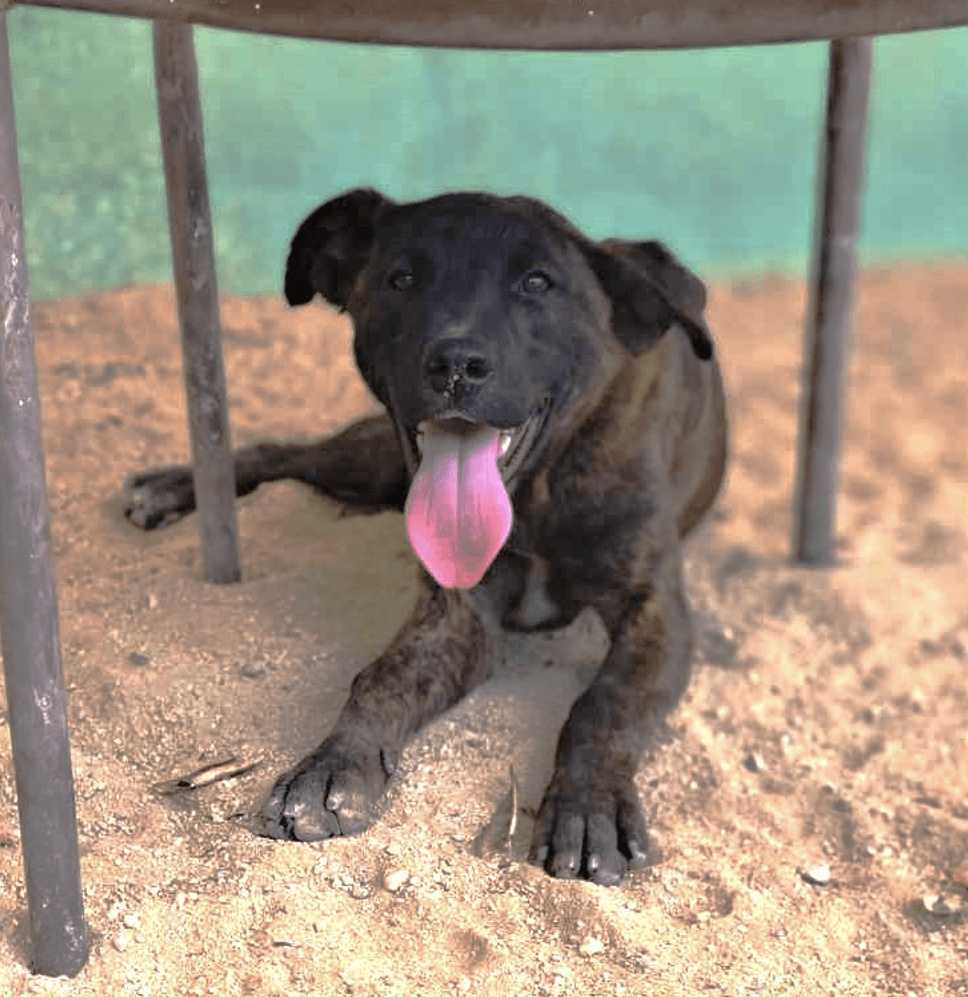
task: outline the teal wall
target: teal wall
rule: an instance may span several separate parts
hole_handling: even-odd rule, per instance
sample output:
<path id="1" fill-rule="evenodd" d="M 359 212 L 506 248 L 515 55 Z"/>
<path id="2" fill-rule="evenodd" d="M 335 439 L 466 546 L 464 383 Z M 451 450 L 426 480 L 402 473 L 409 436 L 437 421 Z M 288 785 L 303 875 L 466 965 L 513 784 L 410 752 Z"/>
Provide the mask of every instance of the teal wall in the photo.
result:
<path id="1" fill-rule="evenodd" d="M 455 187 L 530 193 L 548 199 L 594 235 L 659 236 L 707 275 L 801 269 L 805 264 L 825 69 L 825 46 L 819 44 L 690 52 L 573 54 L 453 52 L 350 46 L 201 30 L 197 34 L 221 288 L 234 293 L 276 292 L 288 237 L 300 219 L 319 202 L 350 186 L 373 184 L 396 198 L 415 198 Z M 9 14 L 32 285 L 38 297 L 53 297 L 132 282 L 169 280 L 170 265 L 153 89 L 149 26 L 143 22 L 19 7 Z M 878 40 L 863 250 L 874 261 L 968 253 L 968 29 Z"/>

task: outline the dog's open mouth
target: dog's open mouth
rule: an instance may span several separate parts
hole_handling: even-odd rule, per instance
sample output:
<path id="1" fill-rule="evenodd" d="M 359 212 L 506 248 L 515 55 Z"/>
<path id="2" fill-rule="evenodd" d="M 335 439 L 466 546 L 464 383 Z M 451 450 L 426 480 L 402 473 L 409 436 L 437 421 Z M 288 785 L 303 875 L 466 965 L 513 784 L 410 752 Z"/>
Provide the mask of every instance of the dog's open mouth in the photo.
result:
<path id="1" fill-rule="evenodd" d="M 424 420 L 412 435 L 414 465 L 418 465 L 422 458 L 425 434 L 442 431 L 464 436 L 485 429 L 497 434 L 498 442 L 497 465 L 505 484 L 510 484 L 520 469 L 534 442 L 542 422 L 542 413 L 536 413 L 519 426 L 512 429 L 496 430 L 482 424 L 473 422 L 458 416 L 437 420 Z"/>
<path id="2" fill-rule="evenodd" d="M 405 508 L 408 538 L 417 556 L 437 582 L 446 588 L 471 588 L 479 582 L 507 540 L 512 525 L 513 513 L 508 487 L 521 470 L 539 435 L 544 421 L 544 409 L 514 429 L 500 429 L 460 417 L 452 417 L 423 421 L 407 441 L 413 449 L 409 456 L 415 469 Z"/>

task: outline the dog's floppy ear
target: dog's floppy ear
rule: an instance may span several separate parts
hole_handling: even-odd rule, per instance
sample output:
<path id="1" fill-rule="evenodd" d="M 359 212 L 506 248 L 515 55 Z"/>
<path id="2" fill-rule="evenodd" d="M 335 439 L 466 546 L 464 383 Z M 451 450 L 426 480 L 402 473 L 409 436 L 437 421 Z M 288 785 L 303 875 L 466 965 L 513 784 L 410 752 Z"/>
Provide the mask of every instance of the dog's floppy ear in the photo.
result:
<path id="1" fill-rule="evenodd" d="M 305 305 L 318 293 L 340 309 L 346 307 L 353 285 L 370 252 L 380 213 L 393 203 L 377 191 L 361 188 L 349 192 L 327 202 L 319 207 L 302 222 L 292 241 L 285 272 L 285 297 L 290 305 Z"/>
<path id="2" fill-rule="evenodd" d="M 687 332 L 695 355 L 704 361 L 712 358 L 713 344 L 704 316 L 706 290 L 703 282 L 683 265 L 662 243 L 656 241 L 634 242 L 615 239 L 598 243 L 593 248 L 590 260 L 593 269 L 612 300 L 614 331 L 623 344 L 634 355 L 643 352 L 655 343 L 676 322 Z"/>

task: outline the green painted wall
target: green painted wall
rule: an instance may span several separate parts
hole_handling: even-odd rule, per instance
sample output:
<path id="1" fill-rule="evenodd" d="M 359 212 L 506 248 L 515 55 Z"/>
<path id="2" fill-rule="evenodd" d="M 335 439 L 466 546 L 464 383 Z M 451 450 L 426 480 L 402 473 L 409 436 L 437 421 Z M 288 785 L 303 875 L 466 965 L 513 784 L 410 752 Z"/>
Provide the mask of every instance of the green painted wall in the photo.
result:
<path id="1" fill-rule="evenodd" d="M 448 52 L 350 46 L 201 30 L 197 32 L 221 288 L 232 293 L 276 292 L 288 236 L 314 205 L 349 186 L 372 184 L 401 199 L 466 187 L 533 194 L 548 199 L 595 235 L 658 235 L 706 274 L 802 269 L 809 241 L 814 165 L 824 86 L 825 45 L 806 45 L 666 53 L 563 54 Z M 168 280 L 170 268 L 147 23 L 18 7 L 9 14 L 32 284 L 39 297 L 55 297 L 118 284 Z M 863 249 L 868 261 L 968 253 L 968 29 L 878 40 Z"/>

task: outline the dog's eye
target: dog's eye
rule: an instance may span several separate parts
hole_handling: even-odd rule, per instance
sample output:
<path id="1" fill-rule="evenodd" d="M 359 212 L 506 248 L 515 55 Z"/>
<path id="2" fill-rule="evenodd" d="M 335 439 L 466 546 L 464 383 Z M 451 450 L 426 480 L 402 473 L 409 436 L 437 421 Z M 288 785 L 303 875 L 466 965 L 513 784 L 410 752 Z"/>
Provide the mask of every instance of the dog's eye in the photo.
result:
<path id="1" fill-rule="evenodd" d="M 521 287 L 524 292 L 530 294 L 542 294 L 550 290 L 553 285 L 551 279 L 547 274 L 540 270 L 532 270 L 525 275 L 521 281 Z"/>
<path id="2" fill-rule="evenodd" d="M 389 276 L 388 281 L 389 285 L 394 289 L 398 291 L 405 291 L 411 289 L 415 284 L 415 277 L 412 271 L 402 268 L 393 271 Z"/>

